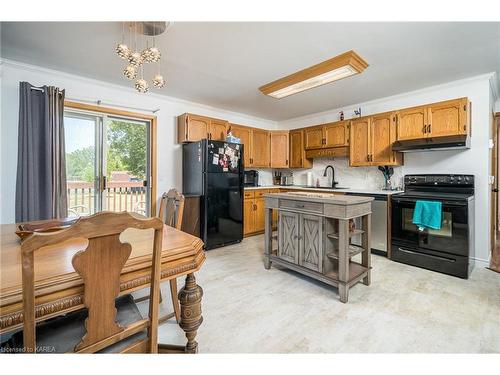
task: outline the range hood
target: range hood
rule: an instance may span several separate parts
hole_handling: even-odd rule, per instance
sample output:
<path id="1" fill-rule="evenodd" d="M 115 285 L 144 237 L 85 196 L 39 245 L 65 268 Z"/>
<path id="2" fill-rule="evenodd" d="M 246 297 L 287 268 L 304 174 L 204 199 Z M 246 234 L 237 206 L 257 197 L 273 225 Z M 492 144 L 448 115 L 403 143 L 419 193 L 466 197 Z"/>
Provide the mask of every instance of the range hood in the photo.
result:
<path id="1" fill-rule="evenodd" d="M 394 142 L 392 149 L 393 151 L 404 152 L 433 151 L 456 149 L 470 149 L 470 137 L 466 135 L 456 135 L 454 136 L 448 136 L 429 138 L 425 138 L 419 139 L 398 141 Z"/>

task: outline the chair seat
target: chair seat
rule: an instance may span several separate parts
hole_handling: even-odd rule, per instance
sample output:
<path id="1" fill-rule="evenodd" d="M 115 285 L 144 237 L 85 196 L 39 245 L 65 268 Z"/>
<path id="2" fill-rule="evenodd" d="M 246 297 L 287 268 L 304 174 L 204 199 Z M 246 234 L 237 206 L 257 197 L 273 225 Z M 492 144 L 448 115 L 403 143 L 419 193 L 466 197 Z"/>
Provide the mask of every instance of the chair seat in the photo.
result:
<path id="1" fill-rule="evenodd" d="M 37 325 L 36 330 L 36 345 L 38 353 L 62 353 L 73 352 L 75 347 L 81 340 L 86 332 L 84 322 L 88 315 L 87 309 L 83 309 L 65 315 L 48 320 Z M 117 311 L 117 316 L 116 320 L 118 324 L 124 327 L 143 318 L 131 295 L 125 295 L 116 299 L 115 304 Z M 141 340 L 147 337 L 147 331 L 141 331 L 98 352 L 101 353 L 118 353 L 134 342 Z M 18 351 L 23 348 L 23 331 L 19 331 L 12 336 L 7 345 L 12 348 L 12 352 Z"/>

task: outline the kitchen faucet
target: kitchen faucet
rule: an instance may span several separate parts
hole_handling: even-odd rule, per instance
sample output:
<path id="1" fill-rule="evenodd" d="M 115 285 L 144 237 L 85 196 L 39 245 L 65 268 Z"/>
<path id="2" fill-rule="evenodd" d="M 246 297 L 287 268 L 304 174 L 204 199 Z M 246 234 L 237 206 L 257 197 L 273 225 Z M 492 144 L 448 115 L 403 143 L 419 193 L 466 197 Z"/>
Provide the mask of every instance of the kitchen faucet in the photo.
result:
<path id="1" fill-rule="evenodd" d="M 325 177 L 327 176 L 327 172 L 328 168 L 331 168 L 332 172 L 332 188 L 335 188 L 335 184 L 336 185 L 339 183 L 335 181 L 335 171 L 333 166 L 329 165 L 325 168 L 323 176 Z"/>

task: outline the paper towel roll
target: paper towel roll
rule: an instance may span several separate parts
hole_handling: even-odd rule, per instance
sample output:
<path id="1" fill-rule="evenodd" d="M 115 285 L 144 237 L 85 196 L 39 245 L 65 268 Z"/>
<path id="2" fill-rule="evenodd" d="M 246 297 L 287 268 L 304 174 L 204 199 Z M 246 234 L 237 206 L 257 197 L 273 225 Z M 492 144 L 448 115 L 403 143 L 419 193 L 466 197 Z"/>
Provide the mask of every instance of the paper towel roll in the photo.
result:
<path id="1" fill-rule="evenodd" d="M 313 176 L 312 172 L 307 172 L 307 186 L 314 186 Z"/>

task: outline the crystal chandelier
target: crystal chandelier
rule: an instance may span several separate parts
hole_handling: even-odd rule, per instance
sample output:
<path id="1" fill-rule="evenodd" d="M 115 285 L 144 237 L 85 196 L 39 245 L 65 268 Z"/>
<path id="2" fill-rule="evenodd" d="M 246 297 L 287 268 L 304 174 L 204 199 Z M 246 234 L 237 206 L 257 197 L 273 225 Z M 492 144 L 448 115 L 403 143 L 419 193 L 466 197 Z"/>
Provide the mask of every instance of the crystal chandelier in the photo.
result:
<path id="1" fill-rule="evenodd" d="M 125 41 L 125 21 L 122 24 L 122 40 L 116 47 L 115 51 L 119 57 L 126 60 L 127 64 L 123 71 L 124 77 L 130 80 L 135 80 L 134 88 L 141 93 L 145 93 L 149 91 L 149 84 L 144 78 L 143 73 L 145 64 L 157 63 L 157 72 L 152 79 L 153 86 L 156 88 L 163 88 L 167 82 L 161 73 L 161 53 L 155 42 L 155 37 L 163 33 L 169 26 L 169 22 L 129 22 L 129 44 L 127 45 Z M 143 41 L 143 46 L 145 43 L 145 47 L 140 53 L 139 48 L 138 37 L 140 42 Z M 139 69 L 141 74 L 137 80 Z"/>

